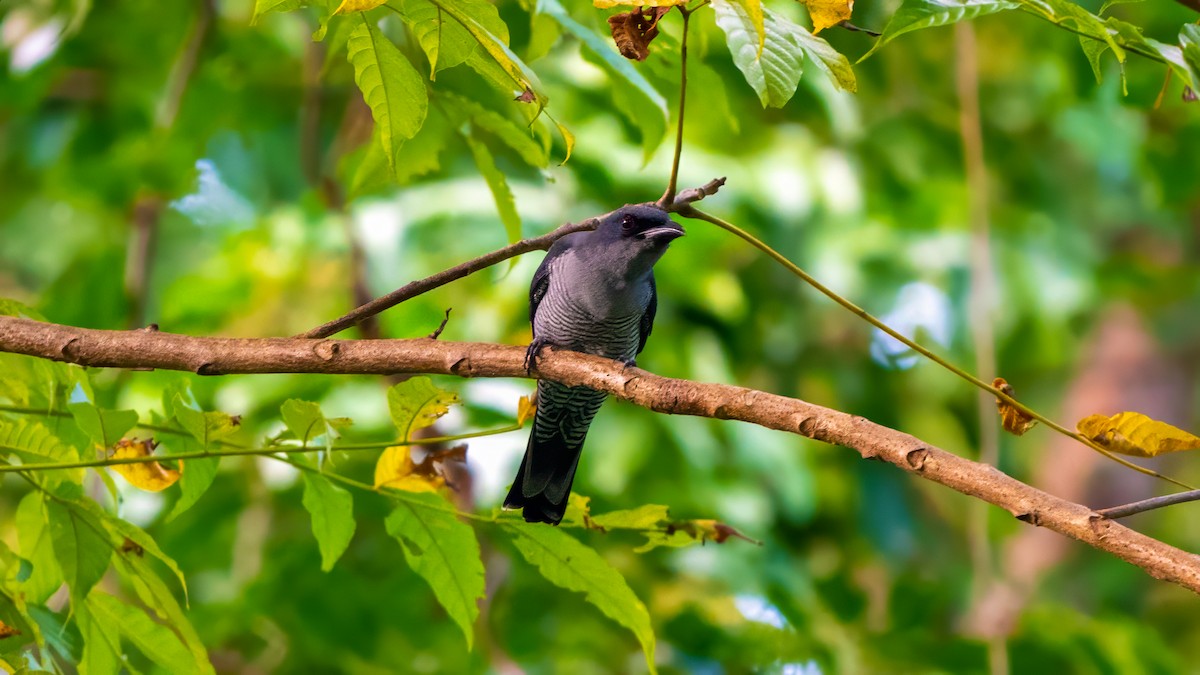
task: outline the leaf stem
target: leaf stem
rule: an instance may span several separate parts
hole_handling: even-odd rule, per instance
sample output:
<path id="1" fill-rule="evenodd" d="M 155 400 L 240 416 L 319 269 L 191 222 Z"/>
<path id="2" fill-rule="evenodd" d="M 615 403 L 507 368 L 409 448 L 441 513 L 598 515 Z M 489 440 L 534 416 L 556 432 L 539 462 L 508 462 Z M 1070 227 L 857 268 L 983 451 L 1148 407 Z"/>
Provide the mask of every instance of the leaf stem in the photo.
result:
<path id="1" fill-rule="evenodd" d="M 685 116 L 687 80 L 687 43 L 690 14 L 703 6 L 706 2 L 689 11 L 682 5 L 677 6 L 683 17 L 683 30 L 681 42 L 681 56 L 679 97 L 676 134 L 672 166 L 666 190 L 658 203 L 664 210 L 674 204 L 677 190 L 679 168 L 681 157 Z"/>
<path id="2" fill-rule="evenodd" d="M 43 471 L 79 468 L 95 468 L 119 465 L 147 463 L 165 460 L 181 460 L 231 456 L 265 456 L 315 453 L 328 450 L 339 451 L 356 451 L 380 449 L 389 447 L 433 444 L 506 433 L 520 429 L 523 425 L 513 424 L 501 428 L 456 435 L 401 441 L 327 446 L 323 447 L 303 446 L 272 446 L 257 448 L 236 448 L 224 451 L 200 451 L 185 453 L 116 458 L 110 457 L 101 459 L 56 463 L 38 463 L 14 465 L 0 465 L 0 473 L 30 471 Z M 2 449 L 20 452 L 17 448 L 0 445 Z"/>
<path id="3" fill-rule="evenodd" d="M 781 254 L 751 234 L 731 223 L 688 205 L 676 211 L 685 217 L 707 221 L 737 236 L 769 256 L 802 280 L 835 302 L 888 335 L 962 379 L 1008 403 L 1057 432 L 1074 439 L 1114 461 L 1135 471 L 1167 481 L 1188 490 L 1195 489 L 1189 485 L 1119 457 L 1078 432 L 1073 432 L 1026 406 L 1010 396 L 946 360 L 897 331 L 852 302 L 825 286 Z"/>

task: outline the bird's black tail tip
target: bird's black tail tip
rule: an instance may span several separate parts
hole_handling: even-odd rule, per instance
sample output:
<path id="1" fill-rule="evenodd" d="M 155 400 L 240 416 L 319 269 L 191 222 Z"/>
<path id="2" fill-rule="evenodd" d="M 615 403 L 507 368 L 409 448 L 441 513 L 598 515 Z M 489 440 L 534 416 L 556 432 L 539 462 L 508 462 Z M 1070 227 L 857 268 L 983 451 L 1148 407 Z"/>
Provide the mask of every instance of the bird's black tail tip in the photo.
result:
<path id="1" fill-rule="evenodd" d="M 510 510 L 521 509 L 524 520 L 531 523 L 545 523 L 556 526 L 560 524 L 564 516 L 566 508 L 566 500 L 560 505 L 553 504 L 543 495 L 536 495 L 532 497 L 526 497 L 513 489 L 504 501 L 503 508 Z"/>

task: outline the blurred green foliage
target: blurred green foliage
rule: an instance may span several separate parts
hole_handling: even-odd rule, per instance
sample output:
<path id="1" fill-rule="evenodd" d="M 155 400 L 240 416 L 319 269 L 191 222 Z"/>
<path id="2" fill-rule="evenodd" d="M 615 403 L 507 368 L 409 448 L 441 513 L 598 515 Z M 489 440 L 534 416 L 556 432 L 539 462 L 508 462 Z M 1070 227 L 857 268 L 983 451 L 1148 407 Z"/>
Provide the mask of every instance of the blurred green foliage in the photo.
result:
<path id="1" fill-rule="evenodd" d="M 0 295 L 33 306 L 53 322 L 118 330 L 157 322 L 166 331 L 199 335 L 290 336 L 353 307 L 359 281 L 373 296 L 503 245 L 509 239 L 493 201 L 511 190 L 524 235 L 661 194 L 670 164 L 662 102 L 675 111 L 680 37 L 678 15 L 667 15 L 644 63 L 614 61 L 603 12 L 578 2 L 536 15 L 532 2 L 497 1 L 513 53 L 531 66 L 550 114 L 515 136 L 533 116 L 477 51 L 435 74 L 423 129 L 399 149 L 391 177 L 343 49 L 353 17 L 328 18 L 329 6 L 258 16 L 249 0 L 176 2 L 35 0 L 0 3 Z M 964 621 L 978 606 L 969 499 L 834 448 L 738 423 L 663 416 L 611 401 L 594 424 L 576 485 L 598 512 L 664 503 L 676 518 L 719 518 L 760 541 L 633 553 L 641 539 L 623 533 L 572 532 L 622 574 L 650 612 L 662 672 L 987 672 L 988 646 Z M 1112 55 L 1101 57 L 1099 83 L 1074 34 L 1020 12 L 1004 12 L 975 21 L 996 291 L 996 365 L 1025 401 L 1050 414 L 1070 408 L 1071 383 L 1090 373 L 1089 348 L 1116 308 L 1131 307 L 1178 383 L 1166 395 L 1140 398 L 1144 412 L 1195 430 L 1200 298 L 1200 107 L 1182 102 L 1179 75 L 1164 86 L 1165 67 L 1131 54 L 1123 66 L 1128 94 Z M 974 363 L 968 307 L 970 229 L 954 75 L 954 28 L 907 33 L 855 67 L 857 94 L 840 91 L 811 62 L 787 106 L 765 109 L 734 63 L 710 11 L 692 19 L 682 187 L 728 175 L 729 185 L 704 207 L 746 227 L 846 297 L 920 335 L 958 364 Z M 472 649 L 386 529 L 387 500 L 355 494 L 356 534 L 342 557 L 327 574 L 302 501 L 304 481 L 264 460 L 230 458 L 192 508 L 169 518 L 181 490 L 152 495 L 120 484 L 119 516 L 144 526 L 188 577 L 188 617 L 218 672 L 480 672 L 518 666 L 532 672 L 627 672 L 645 668 L 637 639 L 576 594 L 553 587 L 498 530 L 478 529 L 489 584 Z M 658 323 L 639 365 L 663 375 L 747 385 L 859 414 L 971 457 L 982 435 L 974 391 L 931 364 L 906 360 L 861 323 L 723 232 L 693 222 L 660 265 Z M 1200 663 L 1200 624 L 1193 595 L 1092 550 L 1071 543 L 1013 611 L 1007 642 L 1012 672 L 1180 673 Z M 200 408 L 239 415 L 245 437 L 267 438 L 283 430 L 278 409 L 288 399 L 319 401 L 328 416 L 354 418 L 347 439 L 372 443 L 394 437 L 380 378 L 281 375 L 191 378 L 171 373 L 94 371 L 78 386 L 102 408 L 163 412 L 163 394 L 189 382 Z M 536 254 L 410 300 L 378 317 L 382 336 L 423 337 L 453 308 L 444 339 L 524 343 L 528 338 L 526 289 Z M 110 572 L 90 608 L 74 618 L 59 597 L 29 610 L 64 663 L 80 658 L 88 632 L 146 596 Z M 442 434 L 506 424 L 530 383 L 442 380 L 466 405 L 439 423 Z M 463 502 L 485 513 L 497 504 L 525 441 L 520 432 L 470 442 L 474 490 Z M 46 405 L 69 396 L 79 370 L 6 358 L 4 380 L 61 383 L 65 391 L 0 391 L 0 400 Z M 1197 15 L 1180 4 L 1127 3 L 1108 12 L 1167 44 Z M 1137 528 L 1187 550 L 1200 549 L 1191 506 L 1136 518 Z M 1001 468 L 1027 481 L 1048 458 L 1050 433 L 1002 439 Z M 418 2 L 369 15 L 424 79 L 431 71 L 423 46 L 401 20 Z M 1163 488 L 1121 471 L 1101 471 L 1087 496 L 1098 506 Z M 0 540 L 20 551 L 18 508 L 30 485 L 6 473 L 0 492 Z M 1002 579 L 1023 563 L 1001 553 L 1026 528 L 993 509 L 986 535 Z M 873 45 L 868 35 L 830 28 L 820 34 L 853 62 Z M 897 8 L 895 2 L 857 5 L 853 23 L 880 29 Z M 370 482 L 373 453 L 337 457 L 337 471 Z M 1153 465 L 1185 481 L 1200 482 L 1194 460 L 1170 457 Z M 801 6 L 776 0 L 770 7 L 799 21 Z M 137 670 L 162 669 L 142 644 Z M 566 143 L 555 121 L 577 139 L 565 166 Z M 97 478 L 87 494 L 111 504 Z M 1066 448 L 1090 471 L 1088 449 Z M 309 38 L 328 19 L 325 42 Z"/>

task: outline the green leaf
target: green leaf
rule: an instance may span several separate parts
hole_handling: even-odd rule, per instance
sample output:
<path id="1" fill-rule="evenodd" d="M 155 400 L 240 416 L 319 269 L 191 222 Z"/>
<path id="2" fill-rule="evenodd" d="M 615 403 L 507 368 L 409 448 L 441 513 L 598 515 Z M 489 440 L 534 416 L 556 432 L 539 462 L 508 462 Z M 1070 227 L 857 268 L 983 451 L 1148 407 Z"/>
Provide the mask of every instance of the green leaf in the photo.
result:
<path id="1" fill-rule="evenodd" d="M 593 524 L 604 529 L 645 529 L 654 528 L 669 521 L 669 514 L 668 507 L 663 505 L 647 504 L 634 509 L 620 510 L 599 515 L 589 518 Z"/>
<path id="2" fill-rule="evenodd" d="M 475 128 L 484 130 L 505 144 L 515 152 L 528 164 L 536 168 L 545 168 L 549 162 L 549 157 L 546 145 L 536 140 L 530 126 L 519 124 L 498 112 L 485 108 L 471 99 L 453 94 L 446 93 L 439 96 L 450 107 L 458 113 L 466 116 Z"/>
<path id="3" fill-rule="evenodd" d="M 254 24 L 261 15 L 274 12 L 287 12 L 308 6 L 311 0 L 256 0 L 252 17 L 251 24 Z"/>
<path id="4" fill-rule="evenodd" d="M 107 512 L 98 504 L 91 500 L 85 500 L 77 503 L 79 507 L 86 510 L 118 541 L 122 541 L 126 538 L 141 547 L 142 551 L 156 558 L 167 566 L 174 574 L 178 580 L 183 591 L 186 600 L 188 592 L 185 576 L 175 560 L 165 553 L 148 533 L 139 527 Z"/>
<path id="5" fill-rule="evenodd" d="M 95 444 L 105 448 L 110 448 L 123 438 L 125 434 L 137 424 L 138 420 L 137 412 L 133 410 L 102 410 L 93 404 L 85 402 L 76 402 L 67 406 L 78 426 Z"/>
<path id="6" fill-rule="evenodd" d="M 1098 83 L 1102 81 L 1102 70 L 1101 57 L 1109 48 L 1107 43 L 1089 38 L 1085 36 L 1079 36 L 1080 45 L 1093 71 L 1095 78 Z"/>
<path id="7" fill-rule="evenodd" d="M 22 557 L 30 563 L 31 571 L 20 587 L 27 601 L 34 604 L 44 603 L 63 584 L 63 574 L 56 559 L 50 533 L 44 497 L 38 492 L 30 492 L 19 503 L 16 515 L 16 522 L 20 553 Z"/>
<path id="8" fill-rule="evenodd" d="M 1113 52 L 1119 63 L 1125 63 L 1125 50 L 1114 38 L 1102 19 L 1069 0 L 1018 0 L 1020 8 L 1052 23 L 1104 41 Z"/>
<path id="9" fill-rule="evenodd" d="M 1007 0 L 905 0 L 890 20 L 872 48 L 859 61 L 860 63 L 886 44 L 900 35 L 920 29 L 951 24 L 998 12 L 1017 8 L 1020 3 Z"/>
<path id="10" fill-rule="evenodd" d="M 488 60 L 497 65 L 514 85 L 517 92 L 532 91 L 536 99 L 538 112 L 545 107 L 548 99 L 541 91 L 543 86 L 531 69 L 508 47 L 506 29 L 504 34 L 498 34 L 489 29 L 485 13 L 480 13 L 480 8 L 477 2 L 462 3 L 457 0 L 433 0 L 433 4 L 452 17 L 469 32 L 482 49 Z M 473 67 L 472 60 L 468 59 L 467 63 Z"/>
<path id="11" fill-rule="evenodd" d="M 178 636 L 165 626 L 154 621 L 142 610 L 126 604 L 106 593 L 95 591 L 87 598 L 86 607 L 96 621 L 118 627 L 121 635 L 151 661 L 163 667 L 168 673 L 199 673 L 196 663 L 188 649 Z"/>
<path id="12" fill-rule="evenodd" d="M 399 11 L 424 51 L 430 63 L 430 81 L 435 80 L 436 72 L 462 64 L 467 60 L 478 44 L 474 36 L 456 19 L 428 0 L 399 0 L 392 3 Z M 507 26 L 501 19 L 494 5 L 480 0 L 458 0 L 457 5 L 465 12 L 474 18 L 488 31 L 507 42 L 508 38 Z"/>
<path id="13" fill-rule="evenodd" d="M 355 79 L 378 127 L 381 141 L 389 165 L 395 170 L 397 154 L 404 141 L 415 136 L 423 124 L 429 106 L 424 81 L 395 45 L 362 13 L 355 17 L 358 22 L 351 33 L 347 45 L 347 57 L 355 72 Z"/>
<path id="14" fill-rule="evenodd" d="M 1186 24 L 1181 28 L 1180 43 L 1183 59 L 1190 70 L 1191 78 L 1190 86 L 1194 89 L 1200 84 L 1200 25 L 1192 24 Z"/>
<path id="15" fill-rule="evenodd" d="M 400 542 L 405 558 L 410 567 L 429 583 L 439 602 L 464 633 L 469 650 L 473 644 L 473 624 L 479 613 L 478 600 L 485 596 L 484 572 L 479 545 L 472 528 L 458 520 L 452 508 L 446 500 L 434 493 L 406 493 L 385 521 L 387 533 Z"/>
<path id="16" fill-rule="evenodd" d="M 115 675 L 120 672 L 123 663 L 119 624 L 93 611 L 94 598 L 102 594 L 98 591 L 91 594 L 83 605 L 77 608 L 76 619 L 83 642 L 83 649 L 79 669 L 81 675 Z"/>
<path id="17" fill-rule="evenodd" d="M 730 1 L 738 5 L 749 19 L 751 24 L 755 30 L 757 55 L 761 56 L 762 52 L 765 47 L 765 40 L 766 36 L 765 25 L 765 15 L 761 0 L 732 0 Z"/>
<path id="18" fill-rule="evenodd" d="M 608 75 L 612 83 L 610 90 L 619 110 L 641 134 L 644 161 L 648 161 L 665 136 L 669 120 L 669 113 L 666 100 L 634 66 L 616 50 L 609 39 L 603 37 L 572 19 L 558 0 L 539 0 L 539 10 L 552 17 L 569 33 L 579 39 L 585 49 Z"/>
<path id="19" fill-rule="evenodd" d="M 68 586 L 74 604 L 82 603 L 90 590 L 101 579 L 108 568 L 112 557 L 113 549 L 102 525 L 83 510 L 51 500 L 45 503 L 52 546 L 65 582 Z"/>
<path id="20" fill-rule="evenodd" d="M 281 416 L 286 426 L 293 436 L 307 447 L 310 441 L 321 437 L 325 438 L 324 446 L 328 449 L 332 449 L 332 441 L 339 436 L 337 430 L 349 425 L 350 421 L 344 418 L 326 419 L 318 403 L 289 398 L 281 407 Z"/>
<path id="21" fill-rule="evenodd" d="M 204 412 L 196 409 L 191 401 L 192 397 L 186 390 L 175 390 L 168 409 L 175 419 L 192 438 L 181 437 L 162 440 L 166 455 L 200 452 L 210 452 L 217 448 L 220 442 L 238 432 L 240 426 L 236 419 L 227 413 L 214 411 Z M 181 496 L 167 517 L 172 520 L 191 507 L 211 486 L 219 467 L 219 457 L 187 459 L 183 463 L 180 480 Z"/>
<path id="22" fill-rule="evenodd" d="M 137 556 L 116 556 L 114 560 L 116 568 L 127 578 L 138 596 L 183 642 L 192 656 L 192 660 L 198 672 L 208 674 L 214 672 L 204 646 L 194 628 L 188 620 L 177 600 L 162 580 L 150 568 L 145 559 Z"/>
<path id="23" fill-rule="evenodd" d="M 765 41 L 760 57 L 756 44 L 754 23 L 743 6 L 729 0 L 713 0 L 717 23 L 725 33 L 728 46 L 735 64 L 758 95 L 763 107 L 782 107 L 793 95 L 801 77 L 803 53 L 797 44 L 787 21 L 775 13 L 764 10 Z"/>
<path id="24" fill-rule="evenodd" d="M 206 451 L 214 449 L 218 442 L 235 434 L 239 429 L 239 423 L 233 416 L 222 412 L 203 412 L 191 406 L 183 395 L 177 394 L 174 403 L 173 409 L 175 418 L 180 424 L 201 446 Z"/>
<path id="25" fill-rule="evenodd" d="M 304 483 L 303 504 L 312 517 L 312 529 L 322 555 L 322 570 L 327 572 L 331 569 L 347 548 L 354 534 L 356 527 L 353 512 L 353 498 L 349 492 L 322 476 L 305 471 L 303 475 Z"/>
<path id="26" fill-rule="evenodd" d="M 789 23 L 793 39 L 808 59 L 830 78 L 838 88 L 851 92 L 857 92 L 856 76 L 848 59 L 834 48 L 825 40 L 811 33 L 804 27 Z"/>
<path id="27" fill-rule="evenodd" d="M 516 208 L 514 198 L 504 175 L 497 167 L 491 153 L 483 142 L 477 138 L 473 131 L 462 135 L 472 154 L 477 168 L 484 178 L 492 194 L 509 243 L 513 243 L 521 239 L 521 220 Z"/>
<path id="28" fill-rule="evenodd" d="M 525 559 L 537 568 L 548 581 L 562 588 L 584 593 L 586 600 L 598 608 L 607 616 L 633 632 L 642 645 L 648 668 L 654 673 L 655 639 L 647 609 L 631 590 L 623 577 L 593 549 L 584 545 L 560 529 L 539 524 L 506 522 L 501 526 L 513 534 L 513 543 Z"/>
<path id="29" fill-rule="evenodd" d="M 1180 46 L 1162 43 L 1146 37 L 1145 42 L 1151 49 L 1159 54 L 1167 63 L 1168 67 L 1180 77 L 1184 84 L 1196 90 L 1200 87 L 1200 67 L 1194 67 L 1185 54 L 1184 49 Z M 1181 34 L 1181 42 L 1187 31 Z M 1185 25 L 1185 29 L 1191 27 Z"/>
<path id="30" fill-rule="evenodd" d="M 387 397 L 391 418 L 401 434 L 401 438 L 406 441 L 411 439 L 416 430 L 429 426 L 449 411 L 449 406 L 458 403 L 460 399 L 455 393 L 437 387 L 429 377 L 420 376 L 411 378 L 390 388 Z"/>
<path id="31" fill-rule="evenodd" d="M 75 448 L 63 443 L 40 423 L 22 419 L 15 422 L 0 421 L 0 452 L 10 452 L 18 456 L 24 463 L 35 464 L 76 462 L 80 459 Z M 82 495 L 82 486 L 85 470 L 81 468 L 37 471 L 33 478 L 60 497 L 73 499 Z"/>

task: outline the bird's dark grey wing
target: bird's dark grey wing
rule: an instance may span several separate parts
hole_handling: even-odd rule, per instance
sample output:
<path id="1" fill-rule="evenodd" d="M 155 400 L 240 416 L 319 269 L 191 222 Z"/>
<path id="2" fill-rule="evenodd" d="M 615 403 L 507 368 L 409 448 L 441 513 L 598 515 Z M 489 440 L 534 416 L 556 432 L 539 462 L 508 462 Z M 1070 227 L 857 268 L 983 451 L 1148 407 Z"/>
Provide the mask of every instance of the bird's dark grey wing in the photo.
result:
<path id="1" fill-rule="evenodd" d="M 532 324 L 539 304 L 546 294 L 549 288 L 550 280 L 550 266 L 549 264 L 550 256 L 548 254 L 536 271 L 530 286 L 529 301 L 529 317 Z"/>
<path id="2" fill-rule="evenodd" d="M 650 279 L 650 299 L 646 309 L 641 318 L 640 323 L 639 343 L 637 353 L 641 353 L 645 346 L 652 329 L 657 307 L 657 296 L 656 285 L 652 273 Z"/>

